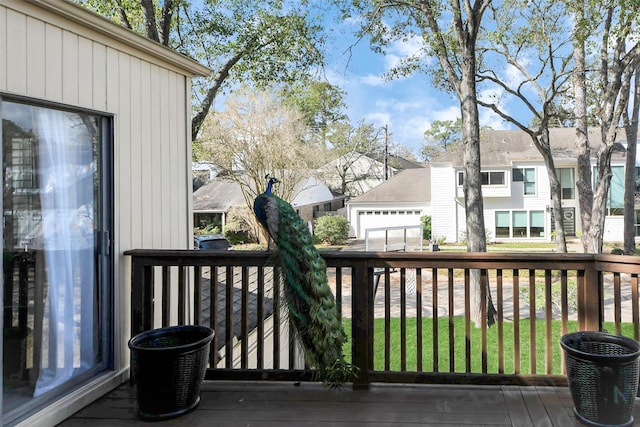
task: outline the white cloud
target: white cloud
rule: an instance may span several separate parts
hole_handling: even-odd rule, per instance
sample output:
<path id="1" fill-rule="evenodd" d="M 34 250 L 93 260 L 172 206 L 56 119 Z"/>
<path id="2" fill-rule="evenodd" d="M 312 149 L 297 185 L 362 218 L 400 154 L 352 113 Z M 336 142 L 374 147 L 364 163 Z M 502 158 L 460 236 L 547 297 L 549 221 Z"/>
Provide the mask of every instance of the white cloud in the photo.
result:
<path id="1" fill-rule="evenodd" d="M 359 81 L 364 84 L 368 86 L 374 86 L 372 87 L 382 86 L 387 83 L 381 76 L 376 75 L 372 74 L 369 74 L 358 78 Z"/>

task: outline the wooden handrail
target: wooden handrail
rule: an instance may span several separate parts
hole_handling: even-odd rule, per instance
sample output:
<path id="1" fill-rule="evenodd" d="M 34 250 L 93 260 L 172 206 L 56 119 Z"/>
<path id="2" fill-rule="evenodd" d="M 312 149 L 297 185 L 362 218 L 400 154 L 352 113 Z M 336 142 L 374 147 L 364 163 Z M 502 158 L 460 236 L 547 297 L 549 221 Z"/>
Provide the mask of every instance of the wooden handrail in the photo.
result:
<path id="1" fill-rule="evenodd" d="M 582 254 L 363 252 L 328 251 L 320 252 L 335 277 L 336 297 L 339 304 L 350 295 L 352 304 L 347 307 L 352 319 L 351 341 L 352 363 L 361 370 L 353 388 L 367 388 L 371 381 L 411 381 L 494 383 L 561 383 L 566 380 L 552 371 L 552 354 L 558 344 L 551 339 L 551 320 L 554 315 L 551 305 L 553 283 L 560 283 L 562 334 L 567 333 L 568 314 L 567 289 L 575 276 L 577 292 L 577 321 L 579 330 L 601 330 L 604 318 L 604 276 L 613 274 L 616 311 L 615 322 L 619 330 L 621 298 L 621 275 L 630 275 L 630 287 L 623 287 L 633 300 L 634 339 L 639 339 L 638 276 L 640 272 L 640 257 Z M 214 350 L 207 378 L 252 378 L 296 380 L 313 378 L 312 371 L 297 365 L 299 352 L 287 332 L 285 319 L 278 309 L 280 299 L 277 286 L 273 288 L 272 347 L 272 355 L 259 340 L 254 351 L 258 360 L 252 369 L 249 357 L 251 343 L 243 338 L 239 344 L 240 357 L 233 353 L 235 335 L 246 337 L 250 331 L 248 319 L 249 287 L 255 281 L 258 301 L 256 330 L 261 338 L 268 334 L 265 324 L 266 313 L 264 309 L 266 278 L 270 271 L 268 251 L 217 251 L 136 249 L 125 252 L 132 259 L 131 284 L 131 335 L 170 323 L 201 322 L 201 299 L 190 296 L 190 288 L 198 296 L 204 289 L 202 271 L 207 268 L 211 271 L 211 289 L 217 289 L 218 277 L 222 277 L 225 285 L 226 305 L 223 314 L 227 321 L 239 315 L 239 333 L 229 321 L 225 325 L 224 340 L 213 339 L 212 349 L 222 348 L 226 352 L 222 360 Z M 469 336 L 472 328 L 469 319 L 469 271 L 480 270 L 482 283 L 491 283 L 498 307 L 498 349 L 488 348 L 486 326 L 481 326 L 481 373 L 472 372 L 471 363 L 473 356 Z M 520 329 L 520 322 L 513 322 L 513 339 L 519 344 L 521 334 L 528 332 L 531 366 L 520 366 L 522 348 L 517 343 L 513 349 L 513 373 L 505 373 L 504 325 L 506 321 L 503 303 L 506 291 L 519 298 L 524 289 L 528 292 L 529 308 L 513 302 L 513 319 L 530 318 L 528 330 Z M 453 320 L 454 288 L 457 271 L 462 271 L 465 287 L 465 334 L 467 338 L 464 373 L 460 374 L 454 363 Z M 406 371 L 406 274 L 410 271 L 420 285 L 416 291 L 418 359 L 417 372 Z M 376 370 L 374 363 L 374 302 L 377 288 L 373 285 L 376 274 L 385 281 L 378 291 L 385 294 L 385 331 L 384 371 Z M 399 272 L 401 336 L 399 350 L 390 348 L 390 279 L 392 271 Z M 438 361 L 438 324 L 435 320 L 429 331 L 422 331 L 423 308 L 448 317 L 449 363 Z M 390 355 L 400 350 L 400 372 L 392 372 L 389 363 Z M 498 372 L 489 373 L 488 358 L 498 351 Z M 537 342 L 535 324 L 545 322 L 545 342 Z M 545 356 L 537 361 L 547 367 L 543 370 L 536 370 L 536 348 L 544 348 Z M 238 286 L 240 311 L 236 313 L 233 304 L 234 286 Z M 162 295 L 154 295 L 158 276 L 161 281 Z M 432 364 L 423 367 L 421 358 L 432 355 Z M 448 289 L 443 301 L 438 300 L 440 286 Z M 217 326 L 216 311 L 211 311 L 209 322 Z M 160 324 L 156 324 L 155 309 L 162 309 Z M 425 333 L 431 334 L 433 345 L 422 340 Z M 441 303 L 449 307 L 448 313 L 438 312 Z M 424 306 L 422 299 L 430 296 L 432 306 Z M 272 359 L 272 368 L 265 368 L 263 360 Z M 431 292 L 423 292 L 423 284 L 430 282 Z M 288 345 L 287 356 L 277 349 Z M 351 293 L 345 293 L 343 286 L 351 286 Z M 214 292 L 209 289 L 212 302 L 216 301 Z M 543 313 L 538 314 L 538 304 L 544 307 Z M 488 296 L 484 291 L 481 296 L 484 301 Z M 288 366 L 281 363 L 288 359 Z"/>

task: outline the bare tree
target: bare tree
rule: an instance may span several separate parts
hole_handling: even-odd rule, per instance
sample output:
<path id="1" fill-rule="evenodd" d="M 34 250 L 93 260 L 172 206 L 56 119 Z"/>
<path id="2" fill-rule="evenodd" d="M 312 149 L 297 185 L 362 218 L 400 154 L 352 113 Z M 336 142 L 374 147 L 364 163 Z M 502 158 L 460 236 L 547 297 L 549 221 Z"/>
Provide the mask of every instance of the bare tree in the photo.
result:
<path id="1" fill-rule="evenodd" d="M 274 190 L 283 200 L 292 200 L 300 189 L 298 184 L 307 179 L 320 162 L 322 150 L 316 143 L 307 141 L 304 115 L 284 106 L 273 97 L 263 92 L 252 92 L 245 89 L 239 91 L 227 100 L 227 108 L 208 117 L 203 126 L 202 143 L 210 159 L 215 163 L 229 171 L 228 177 L 240 185 L 248 208 L 252 208 L 255 197 L 264 191 L 267 174 L 277 177 L 281 182 Z"/>
<path id="2" fill-rule="evenodd" d="M 384 176 L 383 166 L 375 159 L 383 156 L 384 144 L 380 137 L 380 128 L 370 123 L 361 122 L 355 127 L 346 122 L 333 125 L 334 131 L 329 139 L 332 147 L 330 151 L 334 160 L 322 166 L 320 170 L 326 183 L 332 190 L 350 197 L 358 196 L 369 189 L 367 183 L 373 180 L 383 180 Z"/>
<path id="3" fill-rule="evenodd" d="M 557 252 L 566 252 L 567 248 L 562 217 L 561 185 L 556 171 L 549 134 L 550 124 L 555 121 L 557 109 L 555 104 L 568 88 L 567 83 L 571 76 L 570 59 L 564 47 L 570 43 L 570 35 L 564 36 L 566 32 L 564 21 L 567 17 L 562 8 L 556 1 L 540 0 L 527 1 L 526 5 L 520 0 L 502 2 L 500 7 L 492 7 L 495 27 L 485 35 L 485 40 L 490 42 L 480 49 L 484 52 L 485 66 L 478 70 L 479 82 L 490 82 L 499 88 L 508 100 L 517 102 L 529 113 L 531 118 L 528 124 L 507 111 L 497 99 L 483 101 L 479 99 L 479 104 L 490 109 L 504 119 L 510 122 L 528 135 L 544 160 L 548 175 L 555 222 Z M 504 67 L 495 67 L 495 62 L 489 62 L 488 58 L 495 59 L 497 63 L 505 63 L 517 72 L 502 75 L 497 72 Z M 532 61 L 532 57 L 538 60 Z"/>
<path id="4" fill-rule="evenodd" d="M 583 231 L 582 239 L 585 253 L 602 253 L 605 216 L 612 174 L 610 161 L 624 112 L 628 107 L 628 99 L 623 90 L 625 73 L 634 67 L 640 53 L 640 45 L 634 38 L 640 15 L 640 4 L 635 0 L 621 0 L 614 2 L 603 1 L 595 2 L 587 11 L 582 8 L 587 6 L 581 2 L 572 2 L 576 18 L 575 44 L 578 57 L 587 52 L 584 46 L 588 34 L 595 38 L 594 44 L 597 48 L 597 60 L 593 68 L 595 85 L 592 89 L 601 132 L 601 137 L 596 154 L 595 191 L 584 181 L 591 174 L 581 169 L 592 167 L 582 158 L 578 165 L 581 182 L 578 187 L 580 204 L 583 217 Z M 581 117 L 584 112 L 583 104 L 588 106 L 586 89 L 583 93 L 582 88 L 588 88 L 589 79 L 583 71 L 582 66 L 578 65 L 578 71 L 574 74 L 577 91 L 575 101 Z M 579 153 L 583 155 L 589 153 L 586 129 L 586 121 L 577 121 Z"/>

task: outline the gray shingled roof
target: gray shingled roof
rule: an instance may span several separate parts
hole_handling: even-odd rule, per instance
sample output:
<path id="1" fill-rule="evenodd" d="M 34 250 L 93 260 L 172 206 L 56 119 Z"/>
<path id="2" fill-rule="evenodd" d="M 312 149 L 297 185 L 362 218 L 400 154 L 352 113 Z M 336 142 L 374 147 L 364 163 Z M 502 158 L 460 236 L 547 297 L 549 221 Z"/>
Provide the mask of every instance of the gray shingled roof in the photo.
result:
<path id="1" fill-rule="evenodd" d="M 228 212 L 231 207 L 236 206 L 242 206 L 246 204 L 241 190 L 239 184 L 233 181 L 225 179 L 215 179 L 194 191 L 193 198 L 193 211 L 200 211 Z"/>
<path id="2" fill-rule="evenodd" d="M 484 130 L 481 136 L 481 161 L 483 166 L 500 166 L 509 165 L 514 161 L 542 160 L 542 156 L 533 143 L 529 135 L 519 130 Z M 555 128 L 550 130 L 551 147 L 554 160 L 558 161 L 576 159 L 575 140 L 575 128 Z M 462 145 L 455 149 L 444 154 L 433 161 L 433 163 L 450 162 L 455 166 L 463 166 Z M 589 140 L 593 157 L 600 142 L 600 130 L 592 127 L 589 131 Z M 617 136 L 618 143 L 625 140 L 624 132 L 620 131 Z M 618 152 L 614 151 L 614 156 L 622 156 L 622 151 Z"/>
<path id="3" fill-rule="evenodd" d="M 430 174 L 430 166 L 422 167 L 404 170 L 395 175 L 388 180 L 363 194 L 350 200 L 349 203 L 380 202 L 429 202 L 431 193 Z"/>

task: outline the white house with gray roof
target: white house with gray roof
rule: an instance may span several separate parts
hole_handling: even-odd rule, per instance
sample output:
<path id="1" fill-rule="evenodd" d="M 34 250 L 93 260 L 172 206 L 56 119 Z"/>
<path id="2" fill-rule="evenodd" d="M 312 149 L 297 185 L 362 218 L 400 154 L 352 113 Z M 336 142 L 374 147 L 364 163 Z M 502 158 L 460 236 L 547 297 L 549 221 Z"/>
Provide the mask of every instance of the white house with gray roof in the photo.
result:
<path id="1" fill-rule="evenodd" d="M 400 172 L 378 186 L 359 196 L 351 199 L 347 203 L 347 214 L 350 224 L 350 237 L 364 238 L 367 229 L 386 227 L 411 226 L 417 226 L 421 225 L 420 216 L 431 215 L 431 203 L 430 168 L 425 166 L 420 168 L 408 169 Z"/>
<path id="2" fill-rule="evenodd" d="M 492 241 L 551 241 L 554 227 L 550 188 L 547 170 L 543 159 L 528 135 L 520 131 L 491 130 L 483 132 L 481 139 L 481 153 L 485 228 Z M 438 237 L 445 237 L 447 242 L 456 242 L 463 239 L 466 228 L 463 188 L 464 177 L 462 148 L 444 154 L 431 164 L 431 184 L 432 234 Z M 573 128 L 551 129 L 550 139 L 554 161 L 561 182 L 562 202 L 562 215 L 566 235 L 575 236 L 580 234 L 582 227 L 580 221 L 578 196 L 575 182 L 577 162 L 577 156 L 574 146 L 575 132 Z M 623 241 L 623 218 L 622 214 L 624 185 L 624 132 L 619 132 L 619 144 L 612 156 L 611 162 L 613 174 L 605 224 L 605 241 Z M 599 129 L 591 129 L 589 136 L 594 154 L 600 139 Z"/>

